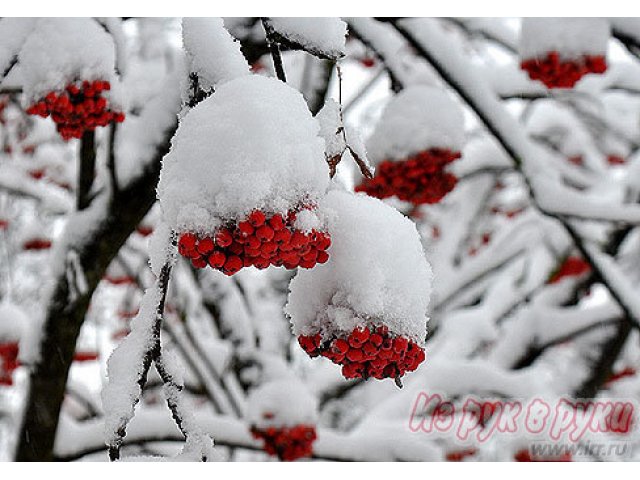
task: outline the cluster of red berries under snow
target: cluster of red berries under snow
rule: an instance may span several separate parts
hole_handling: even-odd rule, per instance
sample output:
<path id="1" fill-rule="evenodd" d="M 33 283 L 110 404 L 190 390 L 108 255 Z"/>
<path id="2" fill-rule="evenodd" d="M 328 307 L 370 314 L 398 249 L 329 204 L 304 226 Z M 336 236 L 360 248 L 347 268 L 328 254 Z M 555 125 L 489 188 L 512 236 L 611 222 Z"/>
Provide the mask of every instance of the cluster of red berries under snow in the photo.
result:
<path id="1" fill-rule="evenodd" d="M 124 113 L 110 110 L 107 99 L 103 96 L 103 92 L 109 91 L 111 87 L 110 82 L 97 80 L 92 82 L 87 81 L 72 83 L 67 86 L 63 92 L 50 92 L 42 99 L 28 108 L 27 113 L 31 115 L 38 115 L 44 118 L 51 117 L 56 124 L 57 130 L 64 140 L 68 140 L 72 138 L 81 138 L 85 131 L 92 131 L 96 128 L 106 126 L 112 122 L 123 122 L 125 117 Z"/>
<path id="2" fill-rule="evenodd" d="M 526 71 L 532 80 L 538 80 L 545 84 L 546 88 L 573 88 L 578 81 L 584 76 L 590 73 L 601 74 L 607 70 L 607 65 L 605 57 L 600 55 L 593 56 L 587 55 L 574 59 L 562 59 L 560 54 L 556 51 L 552 51 L 542 58 L 532 58 L 521 61 L 521 68 Z"/>
<path id="3" fill-rule="evenodd" d="M 315 427 L 311 425 L 298 425 L 291 427 L 271 427 L 263 428 L 251 427 L 251 433 L 253 437 L 264 441 L 264 451 L 270 455 L 277 456 L 280 460 L 287 461 L 293 461 L 300 458 L 311 456 L 313 451 L 312 446 L 317 437 Z"/>
<path id="4" fill-rule="evenodd" d="M 387 328 L 383 326 L 375 329 L 365 328 L 355 328 L 349 335 L 324 339 L 321 334 L 317 334 L 309 336 L 302 335 L 298 337 L 299 344 L 311 357 L 322 356 L 327 358 L 338 365 L 342 365 L 342 374 L 346 379 L 359 378 L 373 378 L 380 379 L 401 377 L 407 372 L 414 371 L 425 359 L 424 349 L 411 340 L 401 336 L 395 336 L 390 335 Z"/>
<path id="5" fill-rule="evenodd" d="M 417 205 L 437 203 L 455 187 L 457 179 L 452 173 L 445 171 L 445 167 L 455 160 L 461 157 L 460 153 L 442 149 L 433 149 L 420 152 L 403 161 L 385 160 L 378 165 L 375 176 L 370 179 L 366 179 L 354 189 L 380 199 L 395 196 L 401 200 Z"/>
<path id="6" fill-rule="evenodd" d="M 582 275 L 591 271 L 591 267 L 590 264 L 580 257 L 574 256 L 569 256 L 555 272 L 554 272 L 549 280 L 549 283 L 556 283 L 567 277 L 573 277 Z"/>
<path id="7" fill-rule="evenodd" d="M 203 268 L 208 265 L 228 275 L 233 275 L 244 267 L 254 266 L 260 270 L 271 266 L 283 266 L 288 269 L 300 268 L 312 268 L 317 264 L 324 264 L 329 258 L 327 251 L 332 243 L 328 233 L 313 229 L 308 232 L 295 228 L 296 212 L 291 210 L 286 217 L 279 214 L 274 214 L 268 217 L 262 211 L 254 211 L 244 220 L 235 224 L 229 224 L 219 229 L 212 236 L 202 236 L 192 233 L 183 233 L 178 240 L 178 250 L 181 255 L 190 259 L 194 268 Z"/>
<path id="8" fill-rule="evenodd" d="M 610 30 L 609 22 L 602 18 L 524 18 L 522 22 L 519 51 L 520 49 L 521 68 L 526 71 L 531 79 L 540 81 L 548 88 L 573 88 L 577 82 L 587 74 L 603 74 L 607 69 L 606 55 Z"/>

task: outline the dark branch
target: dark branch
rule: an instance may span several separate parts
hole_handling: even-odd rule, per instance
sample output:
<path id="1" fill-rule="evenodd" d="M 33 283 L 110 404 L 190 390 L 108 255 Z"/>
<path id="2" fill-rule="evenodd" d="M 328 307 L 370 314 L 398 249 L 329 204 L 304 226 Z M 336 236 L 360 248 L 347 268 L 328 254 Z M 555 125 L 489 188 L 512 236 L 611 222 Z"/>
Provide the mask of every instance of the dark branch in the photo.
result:
<path id="1" fill-rule="evenodd" d="M 286 84 L 286 75 L 284 69 L 281 51 L 277 40 L 275 31 L 268 18 L 260 18 L 265 31 L 267 43 L 271 54 L 277 78 Z"/>

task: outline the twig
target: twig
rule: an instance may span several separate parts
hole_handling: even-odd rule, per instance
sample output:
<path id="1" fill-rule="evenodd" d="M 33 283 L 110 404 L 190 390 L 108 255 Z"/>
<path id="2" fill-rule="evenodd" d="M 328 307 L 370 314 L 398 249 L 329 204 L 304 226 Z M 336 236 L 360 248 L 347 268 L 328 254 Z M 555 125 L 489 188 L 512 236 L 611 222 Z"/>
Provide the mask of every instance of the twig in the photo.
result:
<path id="1" fill-rule="evenodd" d="M 286 84 L 286 75 L 284 69 L 281 51 L 275 36 L 275 31 L 271 23 L 268 18 L 264 17 L 261 20 L 266 35 L 266 39 L 272 58 L 277 78 Z"/>

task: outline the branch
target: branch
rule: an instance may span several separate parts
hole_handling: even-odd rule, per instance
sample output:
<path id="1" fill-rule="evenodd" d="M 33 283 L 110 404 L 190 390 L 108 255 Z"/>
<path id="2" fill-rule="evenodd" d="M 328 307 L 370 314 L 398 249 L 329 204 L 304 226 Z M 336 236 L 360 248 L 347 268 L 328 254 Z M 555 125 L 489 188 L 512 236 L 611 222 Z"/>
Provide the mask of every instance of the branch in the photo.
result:
<path id="1" fill-rule="evenodd" d="M 95 175 L 96 152 L 95 137 L 95 132 L 88 130 L 84 132 L 80 142 L 80 156 L 78 166 L 77 204 L 77 211 L 83 210 L 91 203 L 90 195 Z"/>
<path id="2" fill-rule="evenodd" d="M 110 385 L 113 385 L 116 375 L 113 371 L 117 365 L 115 362 L 118 358 L 117 354 L 128 347 L 127 340 L 137 337 L 143 340 L 149 335 L 153 340 L 145 351 L 136 353 L 142 353 L 142 367 L 138 373 L 136 382 L 139 387 L 132 400 L 132 412 L 120 416 L 119 423 L 108 444 L 109 457 L 112 462 L 119 459 L 121 446 L 126 433 L 127 425 L 133 413 L 133 409 L 139 401 L 147 379 L 148 373 L 152 363 L 160 358 L 161 350 L 160 335 L 169 280 L 174 258 L 169 257 L 163 265 L 153 288 L 146 291 L 145 295 L 157 294 L 157 303 L 155 307 L 155 315 L 150 325 L 150 331 L 145 331 L 146 325 L 142 316 L 146 314 L 143 303 L 137 320 L 141 321 L 139 327 L 134 321 L 132 331 L 127 339 L 120 344 L 109 361 L 110 371 Z M 114 388 L 114 396 L 121 393 Z M 134 340 L 130 340 L 135 349 L 136 344 Z M 128 368 L 135 368 L 131 364 Z M 159 368 L 159 373 L 164 369 Z M 108 390 L 107 395 L 112 394 Z"/>
<path id="3" fill-rule="evenodd" d="M 277 78 L 286 84 L 286 77 L 283 65 L 282 57 L 279 45 L 276 39 L 276 33 L 271 23 L 268 18 L 264 17 L 261 20 L 266 36 L 267 43 L 271 54 Z"/>

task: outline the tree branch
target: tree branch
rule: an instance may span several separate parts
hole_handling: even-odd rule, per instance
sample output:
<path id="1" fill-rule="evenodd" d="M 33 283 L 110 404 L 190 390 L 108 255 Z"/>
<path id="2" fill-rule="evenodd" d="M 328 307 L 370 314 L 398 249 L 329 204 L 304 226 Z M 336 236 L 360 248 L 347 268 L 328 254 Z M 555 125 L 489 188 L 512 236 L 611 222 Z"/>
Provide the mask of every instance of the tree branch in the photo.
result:
<path id="1" fill-rule="evenodd" d="M 268 18 L 264 17 L 261 20 L 266 36 L 267 44 L 271 54 L 277 78 L 286 84 L 286 75 L 284 69 L 280 48 L 276 38 L 275 30 Z"/>

